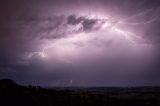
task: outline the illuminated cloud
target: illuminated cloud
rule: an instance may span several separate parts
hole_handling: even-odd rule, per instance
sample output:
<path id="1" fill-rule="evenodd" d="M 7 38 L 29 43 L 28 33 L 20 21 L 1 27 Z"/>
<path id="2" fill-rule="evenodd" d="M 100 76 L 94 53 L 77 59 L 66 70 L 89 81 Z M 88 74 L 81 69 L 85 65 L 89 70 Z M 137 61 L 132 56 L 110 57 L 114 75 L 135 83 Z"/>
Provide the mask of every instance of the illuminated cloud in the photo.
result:
<path id="1" fill-rule="evenodd" d="M 144 39 L 137 35 L 132 32 L 128 31 L 128 29 L 125 29 L 118 26 L 119 24 L 117 20 L 110 20 L 106 18 L 100 18 L 97 16 L 92 17 L 88 16 L 78 18 L 77 19 L 75 15 L 70 15 L 72 16 L 68 16 L 68 18 L 67 23 L 63 23 L 60 28 L 66 31 L 59 31 L 52 35 L 63 32 L 63 37 L 58 39 L 51 39 L 46 43 L 45 43 L 43 48 L 41 51 L 30 53 L 29 57 L 35 56 L 36 54 L 43 58 L 52 58 L 54 57 L 60 60 L 63 60 L 68 61 L 73 58 L 76 57 L 84 57 L 84 55 L 89 55 L 101 56 L 102 53 L 115 54 L 120 51 L 123 50 L 133 50 L 133 52 L 137 52 L 138 49 L 138 52 L 141 48 L 141 51 L 148 49 L 153 45 L 150 44 L 146 44 Z M 65 24 L 65 27 L 62 26 Z M 86 50 L 90 49 L 90 51 Z"/>
<path id="2" fill-rule="evenodd" d="M 19 0 L 15 0 L 15 2 L 6 0 L 2 2 L 1 7 L 4 14 L 0 19 L 0 50 L 2 51 L 0 54 L 0 78 L 12 78 L 22 83 L 38 84 L 33 81 L 38 80 L 40 85 L 41 84 L 61 86 L 80 85 L 124 85 L 131 84 L 135 85 L 140 83 L 144 83 L 148 81 L 155 80 L 159 74 L 159 38 L 159 28 L 160 24 L 159 19 L 159 2 L 156 0 L 155 1 L 147 0 L 142 1 L 136 0 L 132 1 L 128 0 L 123 0 L 123 2 L 119 0 L 86 0 L 79 1 L 75 0 L 61 1 L 48 0 L 44 1 L 40 0 L 31 1 Z"/>

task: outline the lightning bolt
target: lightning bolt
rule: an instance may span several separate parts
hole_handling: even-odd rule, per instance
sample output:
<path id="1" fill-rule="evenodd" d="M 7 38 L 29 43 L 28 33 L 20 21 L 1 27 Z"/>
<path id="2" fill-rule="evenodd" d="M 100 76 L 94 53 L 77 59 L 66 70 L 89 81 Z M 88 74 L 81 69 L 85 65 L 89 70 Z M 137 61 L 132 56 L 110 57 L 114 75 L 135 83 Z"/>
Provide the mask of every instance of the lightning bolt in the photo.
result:
<path id="1" fill-rule="evenodd" d="M 102 30 L 109 29 L 114 32 L 121 34 L 123 36 L 129 41 L 133 44 L 135 45 L 137 44 L 134 38 L 139 39 L 141 39 L 141 37 L 137 35 L 132 32 L 124 30 L 123 30 L 117 26 L 119 25 L 123 25 L 121 24 L 128 25 L 135 25 L 144 24 L 148 24 L 155 21 L 157 18 L 157 17 L 151 20 L 146 21 L 137 23 L 128 23 L 123 20 L 124 21 L 117 21 L 113 19 L 109 20 L 108 18 L 106 19 L 104 19 L 100 18 L 99 21 L 103 21 L 101 23 L 101 28 Z M 37 55 L 43 58 L 46 58 L 47 56 L 46 50 L 51 49 L 49 48 L 54 48 L 55 46 L 55 42 L 52 44 L 50 44 L 42 48 L 42 50 L 38 52 L 34 52 L 29 55 L 30 58 L 36 55 Z M 154 9 L 149 9 L 149 10 L 142 12 L 136 15 L 125 19 L 126 20 L 131 19 L 136 17 L 147 13 L 153 10 Z M 79 38 L 75 37 L 74 40 L 76 41 L 79 41 Z M 71 41 L 74 39 L 69 38 L 65 38 L 68 40 L 72 40 Z M 93 18 L 95 17 L 90 17 Z M 97 17 L 96 18 L 97 20 Z"/>

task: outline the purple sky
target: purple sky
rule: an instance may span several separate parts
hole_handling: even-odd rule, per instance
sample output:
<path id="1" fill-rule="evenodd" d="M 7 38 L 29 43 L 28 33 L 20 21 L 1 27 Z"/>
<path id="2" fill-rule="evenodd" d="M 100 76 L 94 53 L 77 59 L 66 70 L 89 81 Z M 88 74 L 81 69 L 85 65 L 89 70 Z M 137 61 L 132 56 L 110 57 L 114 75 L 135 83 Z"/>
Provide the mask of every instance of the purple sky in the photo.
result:
<path id="1" fill-rule="evenodd" d="M 160 2 L 156 0 L 91 0 L 7 0 L 3 1 L 0 1 L 0 14 L 1 12 L 0 22 L 0 78 L 9 78 L 14 80 L 21 84 L 27 84 L 51 86 L 142 86 L 146 85 L 150 86 L 155 85 L 160 85 L 160 63 L 159 48 L 160 38 L 159 34 L 160 20 Z"/>

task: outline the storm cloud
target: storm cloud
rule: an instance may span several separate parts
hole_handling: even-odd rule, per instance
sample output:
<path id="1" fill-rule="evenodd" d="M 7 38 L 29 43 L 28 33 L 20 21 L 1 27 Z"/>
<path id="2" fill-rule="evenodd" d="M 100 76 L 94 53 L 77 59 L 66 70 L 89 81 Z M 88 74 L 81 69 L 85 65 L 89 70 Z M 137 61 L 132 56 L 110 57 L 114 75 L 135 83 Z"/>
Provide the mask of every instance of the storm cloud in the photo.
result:
<path id="1" fill-rule="evenodd" d="M 11 0 L 7 0 L 0 3 L 1 8 L 0 13 L 1 13 L 0 22 L 0 78 L 11 78 L 22 84 L 48 85 L 53 86 L 70 86 L 71 79 L 73 85 L 78 86 L 124 86 L 129 85 L 133 86 L 140 85 L 159 85 L 159 78 L 160 73 L 159 60 L 160 59 L 159 54 L 160 33 L 159 29 L 160 21 L 159 15 L 160 9 L 160 2 L 157 0 L 136 0 L 132 1 L 128 0 L 71 0 L 67 1 L 63 0 L 58 1 L 54 0 Z"/>

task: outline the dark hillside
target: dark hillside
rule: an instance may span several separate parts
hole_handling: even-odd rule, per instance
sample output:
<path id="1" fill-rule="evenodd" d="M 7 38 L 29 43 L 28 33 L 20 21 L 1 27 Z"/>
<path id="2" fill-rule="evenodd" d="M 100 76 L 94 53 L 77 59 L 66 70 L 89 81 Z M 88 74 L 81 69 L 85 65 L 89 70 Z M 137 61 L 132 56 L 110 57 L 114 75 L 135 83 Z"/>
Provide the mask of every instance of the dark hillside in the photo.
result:
<path id="1" fill-rule="evenodd" d="M 147 88 L 146 87 L 142 88 L 91 88 L 75 89 L 77 88 L 72 89 L 68 89 L 66 88 L 62 89 L 55 88 L 57 89 L 45 89 L 40 87 L 36 87 L 30 86 L 26 87 L 18 85 L 11 80 L 7 79 L 2 79 L 4 80 L 0 80 L 0 106 L 160 106 L 160 88 L 151 87 Z"/>

